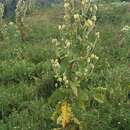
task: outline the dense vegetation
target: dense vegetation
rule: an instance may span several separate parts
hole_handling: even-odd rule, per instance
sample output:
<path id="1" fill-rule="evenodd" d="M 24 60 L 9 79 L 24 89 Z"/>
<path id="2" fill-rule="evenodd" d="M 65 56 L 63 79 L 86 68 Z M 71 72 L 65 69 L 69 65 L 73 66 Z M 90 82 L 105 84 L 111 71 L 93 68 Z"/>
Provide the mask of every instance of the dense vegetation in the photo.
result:
<path id="1" fill-rule="evenodd" d="M 90 76 L 87 75 L 84 79 L 78 72 L 78 79 L 75 81 L 72 89 L 68 88 L 64 82 L 60 82 L 60 76 L 55 74 L 55 69 L 52 65 L 52 59 L 58 58 L 62 61 L 59 57 L 56 53 L 56 49 L 58 49 L 54 44 L 56 41 L 55 37 L 62 42 L 61 38 L 70 38 L 76 34 L 71 32 L 71 37 L 67 35 L 69 30 L 65 31 L 64 34 L 59 34 L 59 30 L 63 22 L 63 17 L 64 13 L 62 4 L 51 7 L 47 7 L 41 10 L 37 10 L 30 14 L 19 13 L 17 9 L 15 22 L 9 22 L 2 20 L 0 24 L 0 130 L 68 130 L 130 130 L 130 78 L 130 30 L 129 23 L 130 19 L 129 14 L 129 3 L 119 3 L 101 4 L 99 3 L 98 7 L 96 25 L 89 36 L 89 41 L 94 44 L 95 32 L 100 32 L 100 37 L 97 42 L 96 46 L 93 53 L 100 58 L 91 66 L 93 69 Z M 73 122 L 63 122 L 61 124 L 57 118 L 60 115 L 60 109 L 65 107 L 66 112 L 73 116 Z M 64 77 L 64 71 L 71 60 L 72 57 L 69 58 L 59 64 L 62 66 L 61 73 Z M 77 60 L 80 54 L 77 48 L 76 52 L 70 51 L 71 54 L 76 54 Z M 82 66 L 82 62 L 78 62 L 80 65 L 79 70 L 86 67 Z M 2 9 L 0 12 L 0 18 L 2 18 Z M 19 6 L 20 10 L 24 8 L 24 6 Z M 71 68 L 67 74 L 71 74 Z M 74 36 L 74 41 L 78 40 Z M 78 86 L 76 81 L 80 81 Z M 77 18 L 76 16 L 76 22 L 79 22 Z M 54 121 L 52 118 L 56 115 Z M 80 24 L 76 23 L 76 27 Z M 91 25 L 86 24 L 87 27 Z M 85 56 L 84 52 L 82 56 Z M 67 77 L 71 78 L 67 75 Z M 72 77 L 76 75 L 72 75 Z M 80 85 L 80 92 L 79 90 Z"/>

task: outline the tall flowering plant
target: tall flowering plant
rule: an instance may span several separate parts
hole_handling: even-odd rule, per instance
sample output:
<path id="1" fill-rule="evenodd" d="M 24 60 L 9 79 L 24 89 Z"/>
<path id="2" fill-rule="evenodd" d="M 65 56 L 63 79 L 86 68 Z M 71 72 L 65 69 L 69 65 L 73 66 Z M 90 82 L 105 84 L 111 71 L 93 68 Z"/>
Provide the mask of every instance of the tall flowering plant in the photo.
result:
<path id="1" fill-rule="evenodd" d="M 17 4 L 15 12 L 16 14 L 16 23 L 20 32 L 21 38 L 23 41 L 25 40 L 26 36 L 27 35 L 25 29 L 26 31 L 26 27 L 24 23 L 24 18 L 26 14 L 27 10 L 27 6 L 25 1 L 23 0 L 19 0 Z"/>
<path id="2" fill-rule="evenodd" d="M 31 11 L 31 7 L 33 2 L 32 0 L 24 1 L 26 0 L 19 0 L 17 4 L 15 12 L 16 16 L 16 23 L 20 32 L 21 38 L 23 41 L 25 40 L 27 36 L 28 28 L 25 23 L 24 20 L 25 17 L 27 13 Z"/>
<path id="3" fill-rule="evenodd" d="M 0 4 L 0 40 L 4 40 L 4 36 L 5 28 L 5 23 L 3 21 L 4 10 L 4 6 L 1 2 Z"/>
<path id="4" fill-rule="evenodd" d="M 57 39 L 53 39 L 52 42 L 55 46 L 55 58 L 51 60 L 53 70 L 56 78 L 61 88 L 63 88 L 67 90 L 69 90 L 70 94 L 65 96 L 67 97 L 62 102 L 60 106 L 62 109 L 64 105 L 64 104 L 68 104 L 66 110 L 67 112 L 67 109 L 71 109 L 71 105 L 70 103 L 73 99 L 69 97 L 73 97 L 77 98 L 79 94 L 81 83 L 82 81 L 87 80 L 89 76 L 91 76 L 92 73 L 94 68 L 95 62 L 99 59 L 94 53 L 94 49 L 95 51 L 96 44 L 99 38 L 99 32 L 96 32 L 95 35 L 94 39 L 90 40 L 90 36 L 95 26 L 96 18 L 97 6 L 91 3 L 90 0 L 77 0 L 79 1 L 73 0 L 64 0 L 64 21 L 63 25 L 59 25 L 58 30 L 59 28 L 59 36 Z M 60 118 L 61 124 L 63 128 L 67 126 L 74 118 L 72 119 L 73 116 L 70 116 L 71 115 L 73 115 L 72 112 L 69 114 L 69 118 L 66 117 L 66 122 L 64 117 L 59 116 Z M 61 115 L 64 115 L 62 110 L 61 112 L 60 110 Z M 71 120 L 69 122 L 67 119 Z M 64 126 L 63 122 L 65 122 Z"/>

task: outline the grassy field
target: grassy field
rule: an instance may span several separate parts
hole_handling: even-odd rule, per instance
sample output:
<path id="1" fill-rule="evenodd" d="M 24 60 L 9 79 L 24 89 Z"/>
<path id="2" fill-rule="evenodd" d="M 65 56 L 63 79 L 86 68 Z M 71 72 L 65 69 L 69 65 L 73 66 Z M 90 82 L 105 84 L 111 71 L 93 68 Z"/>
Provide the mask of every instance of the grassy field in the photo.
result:
<path id="1" fill-rule="evenodd" d="M 56 104 L 60 97 L 65 96 L 59 94 L 54 86 L 53 73 L 51 67 L 50 60 L 53 58 L 54 48 L 51 42 L 52 38 L 57 36 L 57 29 L 59 24 L 62 23 L 63 10 L 60 4 L 56 6 L 49 8 L 34 12 L 31 16 L 26 17 L 25 21 L 29 28 L 28 36 L 25 42 L 23 42 L 16 38 L 12 38 L 8 41 L 1 41 L 0 44 L 0 130 L 52 130 L 53 124 L 50 118 Z M 90 79 L 82 84 L 82 87 L 86 88 L 95 87 L 105 87 L 113 91 L 113 99 L 106 103 L 96 105 L 91 109 L 87 109 L 87 112 L 74 110 L 77 115 L 82 122 L 83 126 L 83 130 L 130 130 L 130 107 L 129 103 L 128 94 L 126 91 L 126 88 L 130 87 L 130 35 L 126 36 L 125 39 L 121 31 L 122 28 L 126 25 L 130 25 L 130 4 L 125 5 L 99 5 L 99 10 L 97 14 L 97 25 L 95 29 L 101 33 L 101 37 L 97 45 L 96 54 L 100 57 L 97 63 L 93 74 Z M 12 37 L 13 33 L 10 37 Z"/>

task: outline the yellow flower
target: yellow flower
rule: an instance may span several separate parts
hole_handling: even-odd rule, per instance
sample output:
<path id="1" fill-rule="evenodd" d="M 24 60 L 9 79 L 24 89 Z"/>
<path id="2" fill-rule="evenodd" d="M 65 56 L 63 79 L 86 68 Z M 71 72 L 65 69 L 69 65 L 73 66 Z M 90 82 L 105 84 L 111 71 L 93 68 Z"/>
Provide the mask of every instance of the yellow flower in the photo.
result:
<path id="1" fill-rule="evenodd" d="M 79 22 L 80 20 L 80 15 L 78 14 L 74 14 L 74 18 L 76 22 Z"/>
<path id="2" fill-rule="evenodd" d="M 92 59 L 96 59 L 97 60 L 100 58 L 98 57 L 94 54 L 92 54 L 91 57 Z"/>
<path id="3" fill-rule="evenodd" d="M 85 23 L 85 26 L 88 28 L 90 28 L 93 24 L 92 20 L 88 19 Z"/>
<path id="4" fill-rule="evenodd" d="M 69 3 L 65 3 L 64 6 L 65 9 L 69 9 L 70 8 L 70 4 Z"/>
<path id="5" fill-rule="evenodd" d="M 100 38 L 100 33 L 99 32 L 95 32 L 97 33 L 95 34 L 98 39 Z"/>

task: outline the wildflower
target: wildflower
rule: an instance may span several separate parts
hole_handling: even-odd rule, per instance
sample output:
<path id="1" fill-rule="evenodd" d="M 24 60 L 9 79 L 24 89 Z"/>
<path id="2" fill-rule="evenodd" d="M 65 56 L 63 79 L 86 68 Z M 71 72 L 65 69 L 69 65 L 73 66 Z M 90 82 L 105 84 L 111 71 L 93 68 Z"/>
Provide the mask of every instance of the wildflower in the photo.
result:
<path id="1" fill-rule="evenodd" d="M 62 27 L 62 29 L 65 29 L 66 25 L 63 24 Z"/>
<path id="2" fill-rule="evenodd" d="M 57 82 L 55 85 L 56 89 L 58 86 Z"/>
<path id="3" fill-rule="evenodd" d="M 94 54 L 92 54 L 91 57 L 92 59 L 96 59 L 97 60 L 100 58 L 98 57 Z"/>
<path id="4" fill-rule="evenodd" d="M 92 53 L 91 58 L 95 58 L 95 55 L 93 54 Z"/>
<path id="5" fill-rule="evenodd" d="M 56 45 L 57 47 L 60 43 L 60 41 L 59 43 L 57 39 L 52 39 L 52 43 Z"/>
<path id="6" fill-rule="evenodd" d="M 90 63 L 90 57 L 88 57 L 87 62 Z"/>
<path id="7" fill-rule="evenodd" d="M 69 9 L 70 8 L 70 4 L 69 3 L 65 3 L 64 6 L 65 9 Z"/>
<path id="8" fill-rule="evenodd" d="M 81 3 L 84 7 L 85 4 L 85 0 L 82 0 Z"/>
<path id="9" fill-rule="evenodd" d="M 58 81 L 61 82 L 62 82 L 62 78 L 58 78 Z"/>
<path id="10" fill-rule="evenodd" d="M 55 69 L 59 69 L 60 67 L 60 65 L 57 59 L 54 61 L 55 60 L 51 60 L 52 65 Z"/>
<path id="11" fill-rule="evenodd" d="M 92 18 L 91 19 L 95 22 L 97 18 L 95 17 L 97 16 L 92 16 Z"/>
<path id="12" fill-rule="evenodd" d="M 98 60 L 100 58 L 96 56 L 95 55 L 95 59 Z"/>
<path id="13" fill-rule="evenodd" d="M 67 21 L 68 21 L 70 17 L 68 16 L 70 15 L 64 15 L 64 20 Z"/>
<path id="14" fill-rule="evenodd" d="M 90 64 L 91 68 L 94 69 L 94 65 L 92 64 Z"/>
<path id="15" fill-rule="evenodd" d="M 93 24 L 93 22 L 89 19 L 85 22 L 85 26 L 88 28 L 90 28 Z"/>
<path id="16" fill-rule="evenodd" d="M 122 124 L 120 123 L 122 122 L 117 122 L 118 125 Z"/>
<path id="17" fill-rule="evenodd" d="M 58 28 L 60 30 L 62 30 L 62 26 L 60 24 Z"/>
<path id="18" fill-rule="evenodd" d="M 65 41 L 66 47 L 67 48 L 69 48 L 71 44 L 69 40 L 67 40 Z"/>
<path id="19" fill-rule="evenodd" d="M 93 6 L 94 11 L 98 11 L 96 10 L 98 9 L 96 5 Z"/>
<path id="20" fill-rule="evenodd" d="M 68 80 L 65 80 L 65 81 L 66 86 L 69 82 Z"/>
<path id="21" fill-rule="evenodd" d="M 126 25 L 127 26 L 123 27 L 121 31 L 124 32 L 128 32 L 126 31 L 130 30 L 130 26 Z"/>
<path id="22" fill-rule="evenodd" d="M 91 6 L 89 10 L 90 10 L 91 13 L 93 10 L 93 8 Z"/>
<path id="23" fill-rule="evenodd" d="M 75 14 L 74 17 L 75 21 L 78 22 L 80 21 L 80 15 L 79 14 Z"/>
<path id="24" fill-rule="evenodd" d="M 9 22 L 9 25 L 14 25 L 14 23 L 13 22 Z"/>
<path id="25" fill-rule="evenodd" d="M 55 39 L 52 39 L 52 43 L 56 44 L 55 43 L 59 40 Z"/>
<path id="26" fill-rule="evenodd" d="M 58 63 L 58 59 L 57 60 L 56 58 L 55 63 Z"/>
<path id="27" fill-rule="evenodd" d="M 100 33 L 99 32 L 95 32 L 97 33 L 95 34 L 98 39 L 100 38 Z"/>
<path id="28" fill-rule="evenodd" d="M 63 79 L 65 82 L 67 79 L 67 78 L 64 74 Z"/>
<path id="29" fill-rule="evenodd" d="M 97 60 L 99 60 L 99 57 L 97 56 L 94 58 Z"/>

